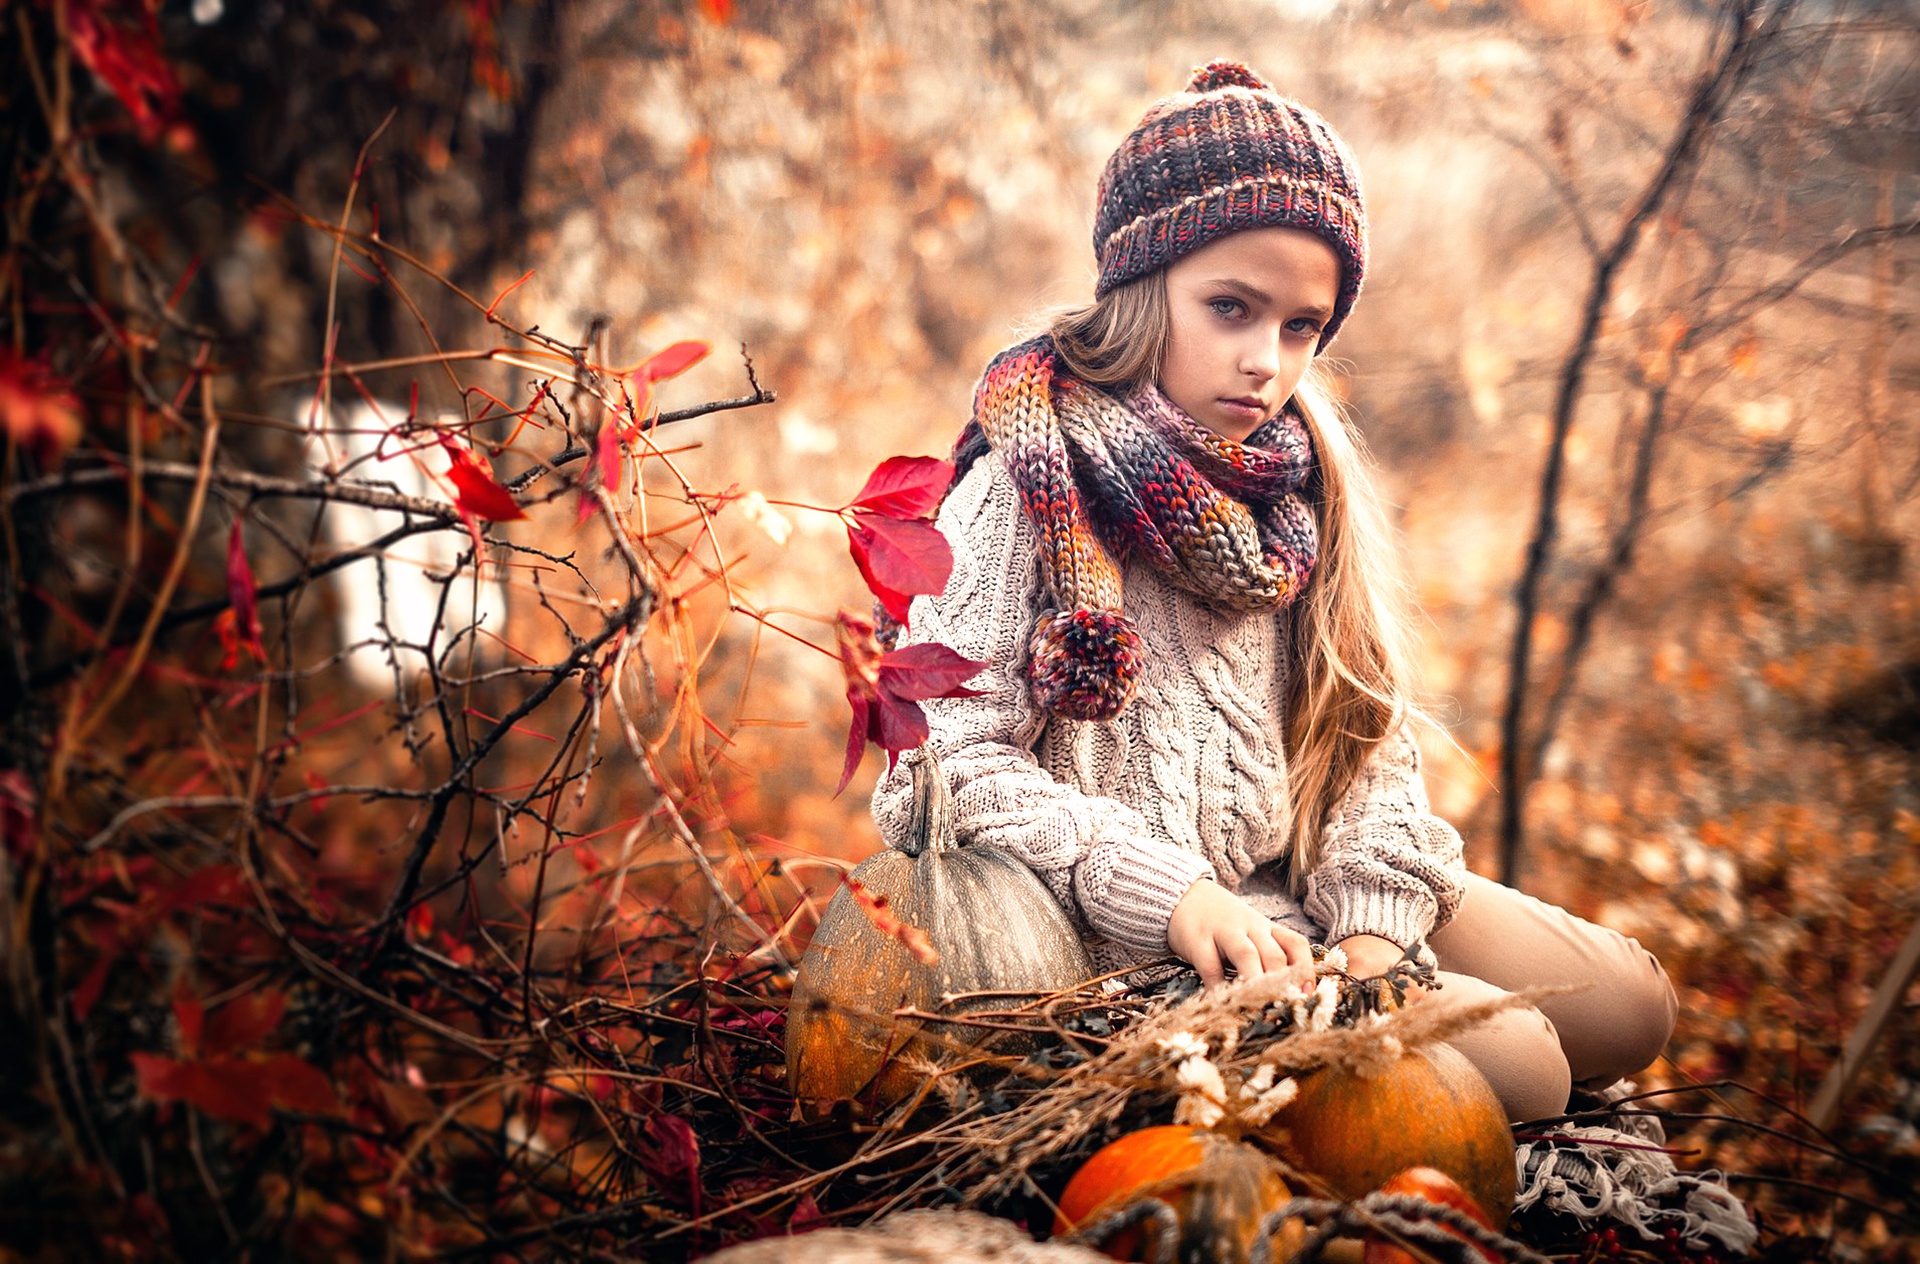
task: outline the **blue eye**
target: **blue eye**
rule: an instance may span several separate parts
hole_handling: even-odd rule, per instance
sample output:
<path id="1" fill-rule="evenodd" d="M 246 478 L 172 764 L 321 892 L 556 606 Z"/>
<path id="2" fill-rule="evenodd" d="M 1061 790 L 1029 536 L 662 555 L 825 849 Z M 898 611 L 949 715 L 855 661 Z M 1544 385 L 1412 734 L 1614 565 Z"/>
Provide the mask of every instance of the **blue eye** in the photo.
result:
<path id="1" fill-rule="evenodd" d="M 1288 322 L 1287 329 L 1302 337 L 1318 337 L 1322 331 L 1322 326 L 1316 319 L 1302 317 Z"/>
<path id="2" fill-rule="evenodd" d="M 1220 297 L 1209 300 L 1208 306 L 1215 314 L 1224 317 L 1231 317 L 1244 313 L 1246 309 L 1244 303 L 1237 299 L 1225 297 Z"/>

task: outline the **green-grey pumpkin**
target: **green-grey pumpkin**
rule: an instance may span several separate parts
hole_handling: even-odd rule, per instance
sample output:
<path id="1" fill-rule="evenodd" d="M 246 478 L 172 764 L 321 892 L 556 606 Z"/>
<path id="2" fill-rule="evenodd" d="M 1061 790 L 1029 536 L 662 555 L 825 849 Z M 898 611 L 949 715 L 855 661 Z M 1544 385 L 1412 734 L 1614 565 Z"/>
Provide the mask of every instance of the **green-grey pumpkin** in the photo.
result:
<path id="1" fill-rule="evenodd" d="M 799 965 L 789 1008 L 786 1039 L 789 1082 L 796 1098 L 810 1114 L 824 1113 L 839 1102 L 852 1102 L 857 1114 L 876 1113 L 918 1091 L 930 1065 L 951 1065 L 967 1056 L 966 1049 L 1018 1055 L 1032 1046 L 1020 1033 L 891 1016 L 902 1006 L 953 1013 L 1008 1006 L 1005 996 L 945 1004 L 945 996 L 979 991 L 1049 993 L 1072 987 L 1094 974 L 1085 947 L 1061 906 L 1023 861 L 998 847 L 956 845 L 947 782 L 930 747 L 921 747 L 912 765 L 915 805 L 908 850 L 884 850 L 857 866 L 850 877 L 887 902 L 893 916 L 925 932 L 939 958 L 936 964 L 922 963 L 895 937 L 880 931 L 845 886 L 834 895 Z"/>

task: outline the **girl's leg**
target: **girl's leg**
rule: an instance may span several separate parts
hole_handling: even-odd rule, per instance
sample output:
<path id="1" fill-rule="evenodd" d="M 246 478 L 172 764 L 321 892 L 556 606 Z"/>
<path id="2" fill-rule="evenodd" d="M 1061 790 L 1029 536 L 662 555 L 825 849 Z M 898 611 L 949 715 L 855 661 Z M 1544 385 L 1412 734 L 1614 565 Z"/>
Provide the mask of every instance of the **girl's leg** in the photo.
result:
<path id="1" fill-rule="evenodd" d="M 1512 1121 L 1522 1121 L 1560 1114 L 1565 1108 L 1572 1083 L 1568 1063 L 1553 1023 L 1536 1008 L 1515 1007 L 1447 1039 L 1485 1076 Z M 1427 1004 L 1465 1004 L 1504 997 L 1508 993 L 1478 978 L 1443 970 L 1437 974 L 1441 988 Z"/>
<path id="2" fill-rule="evenodd" d="M 1576 986 L 1582 990 L 1539 1000 L 1537 1012 L 1557 1036 L 1567 1074 L 1575 1084 L 1599 1087 L 1645 1067 L 1659 1056 L 1671 1035 L 1678 1009 L 1676 994 L 1657 960 L 1635 941 L 1489 879 L 1468 873 L 1463 901 L 1454 921 L 1430 938 L 1441 971 L 1480 980 L 1496 989 L 1515 991 L 1532 986 Z M 1454 1042 L 1473 1058 L 1474 1033 L 1468 1033 Z M 1564 1094 L 1559 1104 L 1528 1117 L 1557 1113 L 1564 1108 Z"/>

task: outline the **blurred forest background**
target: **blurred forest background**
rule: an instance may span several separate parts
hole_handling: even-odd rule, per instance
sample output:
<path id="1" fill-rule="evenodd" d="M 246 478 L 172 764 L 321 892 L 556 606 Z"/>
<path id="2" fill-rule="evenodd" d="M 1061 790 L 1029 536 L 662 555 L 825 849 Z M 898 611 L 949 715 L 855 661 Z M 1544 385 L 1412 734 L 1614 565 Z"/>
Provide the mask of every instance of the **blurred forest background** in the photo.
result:
<path id="1" fill-rule="evenodd" d="M 886 456 L 947 454 L 981 365 L 1047 308 L 1091 293 L 1091 197 L 1101 163 L 1147 105 L 1211 56 L 1239 57 L 1331 119 L 1359 156 L 1376 262 L 1331 366 L 1390 488 L 1423 616 L 1425 683 L 1454 740 L 1428 742 L 1428 786 L 1479 868 L 1636 936 L 1660 954 L 1682 991 L 1681 1029 L 1648 1086 L 1728 1081 L 1675 1144 L 1742 1176 L 1774 1242 L 1843 1260 L 1916 1259 L 1912 1191 L 1920 1165 L 1920 990 L 1900 990 L 1830 1128 L 1851 1163 L 1715 1116 L 1740 1113 L 1793 1133 L 1920 916 L 1920 348 L 1914 340 L 1920 12 L 1894 0 L 1713 5 L 1682 0 L 825 0 L 821 2 L 5 0 L 0 37 L 9 149 L 0 351 L 6 525 L 0 902 L 11 1035 L 0 1047 L 0 1257 L 32 1259 L 678 1252 L 857 1214 L 857 1191 L 793 1182 L 764 1133 L 786 1114 L 774 1050 L 779 985 L 843 868 L 878 845 L 864 805 L 880 755 L 836 798 L 848 713 L 834 615 L 871 600 L 845 550 L 846 504 Z M 699 1113 L 724 1097 L 731 1132 Z"/>

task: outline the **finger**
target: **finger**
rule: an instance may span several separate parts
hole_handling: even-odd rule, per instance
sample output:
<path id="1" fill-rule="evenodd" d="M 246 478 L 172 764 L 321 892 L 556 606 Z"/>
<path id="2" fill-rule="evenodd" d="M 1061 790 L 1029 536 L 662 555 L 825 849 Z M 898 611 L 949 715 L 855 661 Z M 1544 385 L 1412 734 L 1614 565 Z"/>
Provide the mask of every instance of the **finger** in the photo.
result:
<path id="1" fill-rule="evenodd" d="M 1260 950 L 1263 973 L 1284 971 L 1290 964 L 1290 958 L 1284 942 L 1274 928 L 1270 927 L 1255 934 L 1254 939 Z"/>
<path id="2" fill-rule="evenodd" d="M 1297 932 L 1276 924 L 1274 928 L 1274 937 L 1284 951 L 1286 961 L 1290 965 L 1311 967 L 1313 960 L 1310 941 L 1304 936 Z"/>
<path id="3" fill-rule="evenodd" d="M 1199 975 L 1203 985 L 1211 986 L 1224 981 L 1224 973 L 1219 956 L 1210 941 L 1198 947 L 1189 962 Z"/>
<path id="4" fill-rule="evenodd" d="M 1242 932 L 1229 939 L 1225 946 L 1226 953 L 1239 977 L 1246 978 L 1257 976 L 1264 971 L 1260 950 L 1251 935 Z"/>

